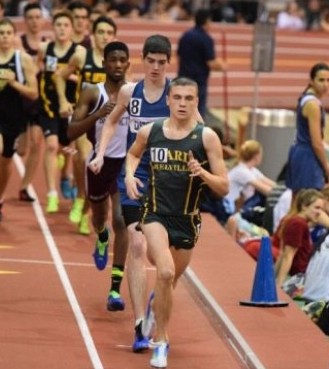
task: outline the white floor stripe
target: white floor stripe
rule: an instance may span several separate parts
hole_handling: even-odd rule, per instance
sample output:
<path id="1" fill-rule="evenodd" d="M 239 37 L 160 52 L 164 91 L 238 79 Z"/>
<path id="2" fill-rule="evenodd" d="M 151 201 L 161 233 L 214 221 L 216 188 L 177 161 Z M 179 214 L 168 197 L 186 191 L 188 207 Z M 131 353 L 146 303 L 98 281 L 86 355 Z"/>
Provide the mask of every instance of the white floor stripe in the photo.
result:
<path id="1" fill-rule="evenodd" d="M 82 312 L 66 271 L 64 267 L 63 261 L 58 250 L 57 246 L 51 233 L 39 202 L 37 195 L 32 187 L 28 187 L 32 196 L 37 200 L 33 202 L 34 211 L 51 255 L 56 269 L 72 309 L 78 325 L 86 347 L 94 369 L 104 369 L 96 348 L 85 318 Z M 18 155 L 14 155 L 14 160 L 20 175 L 23 176 L 24 172 L 24 166 L 22 161 Z"/>
<path id="2" fill-rule="evenodd" d="M 225 328 L 230 339 L 231 344 L 247 364 L 247 365 L 253 369 L 266 369 L 253 351 L 229 318 L 197 276 L 189 266 L 184 273 L 185 277 L 197 292 L 197 293 L 206 305 L 210 307 Z"/>
<path id="3" fill-rule="evenodd" d="M 7 258 L 0 258 L 0 262 L 18 263 L 31 264 L 36 264 L 49 265 L 53 266 L 54 265 L 54 261 L 31 259 L 27 259 Z M 63 263 L 63 265 L 67 266 L 80 267 L 86 267 L 95 269 L 95 265 L 92 263 L 88 263 L 68 262 Z M 147 267 L 146 270 L 149 271 L 155 271 L 155 267 Z"/>
<path id="4" fill-rule="evenodd" d="M 52 265 L 51 266 L 55 265 L 53 261 L 52 261 L 37 259 L 27 259 L 7 258 L 0 258 L 0 262 L 18 263 L 29 264 Z M 66 266 L 82 267 L 86 267 L 95 268 L 95 265 L 91 263 L 82 263 L 70 262 L 66 262 L 62 264 Z"/>
<path id="5" fill-rule="evenodd" d="M 94 369 L 104 369 L 100 359 L 87 324 L 80 307 L 65 269 L 63 261 L 60 255 L 56 244 L 53 238 L 45 218 L 37 196 L 31 185 L 28 190 L 36 200 L 33 204 L 34 210 L 51 255 L 70 304 L 76 319 Z M 190 267 L 185 272 L 185 276 L 189 282 L 197 289 L 199 295 L 208 305 L 218 317 L 230 335 L 231 344 L 242 357 L 244 361 L 254 369 L 266 369 L 230 320 L 223 310 L 214 299 L 210 293 L 198 278 Z M 24 172 L 24 166 L 19 156 L 15 155 L 14 160 L 21 177 Z M 117 347 L 127 347 L 124 345 L 117 345 Z M 8 258 L 2 260 L 10 261 Z M 41 264 L 46 262 L 39 261 Z M 37 261 L 29 261 L 32 262 L 39 262 Z"/>

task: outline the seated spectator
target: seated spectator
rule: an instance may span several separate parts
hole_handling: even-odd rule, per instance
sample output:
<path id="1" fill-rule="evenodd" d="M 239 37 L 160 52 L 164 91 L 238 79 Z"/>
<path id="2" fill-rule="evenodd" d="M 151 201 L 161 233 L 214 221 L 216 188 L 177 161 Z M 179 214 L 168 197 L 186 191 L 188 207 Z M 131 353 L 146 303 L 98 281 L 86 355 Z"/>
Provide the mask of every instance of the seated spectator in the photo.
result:
<path id="1" fill-rule="evenodd" d="M 263 221 L 264 208 L 266 196 L 270 194 L 277 183 L 268 178 L 255 167 L 261 163 L 262 157 L 262 147 L 260 143 L 254 140 L 249 140 L 242 144 L 239 153 L 239 163 L 228 172 L 230 189 L 229 193 L 224 199 L 216 201 L 216 214 L 210 210 L 214 210 L 214 206 L 210 206 L 212 200 L 213 205 L 214 203 L 212 198 L 202 204 L 208 211 L 215 215 L 231 236 L 235 240 L 239 243 L 244 243 L 251 238 L 257 237 L 258 239 L 263 236 L 268 234 L 267 230 L 262 227 Z"/>
<path id="2" fill-rule="evenodd" d="M 187 20 L 191 19 L 192 14 L 192 10 L 189 1 L 183 0 L 171 0 L 169 2 L 166 10 L 169 15 L 170 19 L 173 20 L 180 21 Z"/>
<path id="3" fill-rule="evenodd" d="M 328 6 L 324 8 L 321 13 L 320 28 L 322 30 L 326 32 L 329 32 L 329 8 Z"/>
<path id="4" fill-rule="evenodd" d="M 292 191 L 285 186 L 286 178 L 288 165 L 289 164 L 285 163 L 277 177 L 277 185 L 270 194 L 267 198 L 266 208 L 264 216 L 264 221 L 263 226 L 268 230 L 270 234 L 273 234 L 276 230 L 283 217 L 287 215 L 291 207 L 292 203 Z"/>
<path id="5" fill-rule="evenodd" d="M 235 23 L 237 22 L 237 18 L 235 12 L 233 8 L 228 0 L 211 0 L 210 3 L 211 18 L 213 22 L 218 22 Z"/>
<path id="6" fill-rule="evenodd" d="M 313 254 L 310 259 L 305 274 L 304 291 L 302 295 L 303 298 L 309 301 L 315 301 L 320 300 L 329 301 L 329 235 L 328 230 L 326 234 L 315 247 Z"/>
<path id="7" fill-rule="evenodd" d="M 173 21 L 178 20 L 176 21 L 190 20 L 192 15 L 192 10 L 190 2 L 187 0 L 158 0 L 154 5 L 154 9 L 153 9 L 144 15 L 149 18 L 156 19 L 162 21 Z"/>
<path id="8" fill-rule="evenodd" d="M 107 16 L 111 18 L 122 17 L 134 18 L 138 18 L 140 15 L 140 6 L 139 8 L 140 2 L 137 0 L 127 0 L 123 1 L 119 0 L 113 0 L 112 2 L 111 0 L 107 11 Z"/>
<path id="9" fill-rule="evenodd" d="M 240 23 L 244 23 L 253 24 L 257 19 L 259 2 L 255 0 L 242 0 L 238 1 L 231 1 L 231 5 L 235 12 L 237 18 L 237 22 Z"/>
<path id="10" fill-rule="evenodd" d="M 310 225 L 317 223 L 320 214 L 324 207 L 323 195 L 319 191 L 312 189 L 306 189 L 299 192 L 294 200 L 292 207 L 288 215 L 282 221 L 275 235 L 278 237 L 280 245 L 280 255 L 277 261 L 276 266 L 277 283 L 281 286 L 289 275 L 292 276 L 299 273 L 305 273 L 309 261 L 312 253 L 313 247 L 310 235 Z"/>
<path id="11" fill-rule="evenodd" d="M 322 212 L 317 220 L 326 227 L 324 232 L 317 232 L 317 238 L 315 238 L 313 251 L 305 272 L 294 276 L 289 279 L 284 283 L 283 288 L 289 295 L 297 301 L 299 306 L 302 306 L 302 310 L 309 316 L 326 335 L 329 335 L 329 248 L 329 219 L 328 215 L 329 205 L 329 187 L 321 191 L 324 197 L 324 208 L 325 212 Z"/>
<path id="12" fill-rule="evenodd" d="M 320 0 L 307 0 L 306 6 L 304 10 L 305 10 L 305 16 L 306 30 L 318 30 L 320 29 L 321 19 L 321 5 Z"/>
<path id="13" fill-rule="evenodd" d="M 278 226 L 282 218 L 287 215 L 291 207 L 292 191 L 286 188 L 284 184 L 278 184 L 267 197 L 262 227 L 256 228 L 251 223 L 250 227 L 254 231 L 250 233 L 250 237 L 244 237 L 239 240 L 240 245 L 256 260 L 258 259 L 258 255 L 261 243 L 261 236 L 268 234 L 268 235 L 272 235 L 272 252 L 273 260 L 276 261 L 280 252 L 280 240 L 278 235 L 276 232 Z"/>
<path id="14" fill-rule="evenodd" d="M 291 208 L 293 193 L 292 195 L 292 190 L 285 187 L 283 188 L 285 188 L 273 209 L 273 229 L 271 233 L 275 232 L 277 229 L 282 219 L 288 214 L 290 208 Z"/>
<path id="15" fill-rule="evenodd" d="M 294 201 L 293 206 L 291 205 L 292 199 L 292 194 L 291 190 L 287 189 L 283 193 L 273 210 L 274 216 L 274 224 L 275 228 L 273 233 L 269 232 L 272 236 L 272 253 L 274 261 L 277 260 L 280 250 L 281 238 L 281 232 L 279 226 L 281 226 L 281 221 L 286 216 L 292 216 L 297 214 L 297 210 Z M 310 229 L 311 241 L 312 245 L 317 244 L 323 240 L 329 229 L 329 188 L 326 188 L 320 192 L 323 196 L 323 209 L 318 216 L 315 224 L 311 223 L 309 227 Z M 239 242 L 244 249 L 256 260 L 257 260 L 260 247 L 260 239 L 253 237 L 248 237 L 250 238 L 243 239 Z M 278 214 L 276 214 L 276 208 L 279 204 L 280 212 L 280 223 L 278 220 Z M 300 286 L 300 278 L 298 278 L 298 283 Z M 264 228 L 269 231 L 265 225 Z M 291 283 L 287 282 L 289 286 Z"/>
<path id="16" fill-rule="evenodd" d="M 278 16 L 277 17 L 277 27 L 278 29 L 301 30 L 305 29 L 304 12 L 299 7 L 297 2 L 293 0 L 288 2 L 284 11 L 279 12 Z"/>
<path id="17" fill-rule="evenodd" d="M 314 245 L 317 245 L 323 238 L 327 233 L 329 228 L 329 187 L 325 187 L 325 188 L 321 190 L 321 192 L 323 196 L 324 204 L 324 208 L 318 218 L 317 224 L 313 225 L 311 229 L 311 238 Z"/>
<path id="18" fill-rule="evenodd" d="M 260 242 L 261 237 L 270 235 L 266 229 L 248 221 L 242 218 L 240 211 L 230 216 L 226 224 L 226 229 L 230 235 L 232 235 L 237 242 L 244 247 L 248 242 L 248 245 L 250 241 L 255 241 Z M 256 255 L 251 255 L 256 259 L 257 259 Z"/>
<path id="19" fill-rule="evenodd" d="M 247 140 L 242 145 L 239 152 L 239 163 L 229 171 L 229 177 L 230 187 L 229 194 L 224 198 L 224 203 L 228 216 L 233 214 L 241 209 L 242 216 L 247 220 L 260 226 L 259 221 L 254 218 L 252 212 L 255 207 L 264 207 L 266 196 L 270 194 L 276 183 L 262 173 L 257 167 L 262 162 L 262 146 L 258 141 L 252 140 Z M 241 198 L 241 208 L 236 206 Z"/>
<path id="20" fill-rule="evenodd" d="M 256 261 L 258 260 L 258 257 L 261 245 L 261 238 L 259 237 L 257 238 L 252 238 L 248 239 L 242 243 L 241 244 L 242 248 Z M 273 241 L 273 237 L 272 239 L 271 248 L 272 257 L 274 263 L 278 259 L 280 252 L 279 245 Z"/>

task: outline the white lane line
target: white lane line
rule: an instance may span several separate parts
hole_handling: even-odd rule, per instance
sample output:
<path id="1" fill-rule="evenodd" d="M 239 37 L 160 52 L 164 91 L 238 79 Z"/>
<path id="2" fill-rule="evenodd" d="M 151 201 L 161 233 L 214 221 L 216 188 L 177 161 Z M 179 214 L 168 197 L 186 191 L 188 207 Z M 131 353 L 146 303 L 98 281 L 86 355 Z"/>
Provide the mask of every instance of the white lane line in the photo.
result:
<path id="1" fill-rule="evenodd" d="M 266 369 L 257 356 L 245 340 L 229 318 L 205 286 L 190 267 L 188 267 L 185 272 L 184 275 L 188 282 L 194 289 L 201 299 L 213 312 L 219 320 L 225 329 L 230 339 L 231 345 L 247 364 L 249 368 L 256 369 Z"/>
<path id="2" fill-rule="evenodd" d="M 66 271 L 63 262 L 56 244 L 53 238 L 44 215 L 37 196 L 37 195 L 31 185 L 29 188 L 32 196 L 36 199 L 33 203 L 34 211 L 44 237 L 53 260 L 56 269 L 72 309 L 82 336 L 94 369 L 104 369 L 93 340 L 85 318 L 82 312 Z M 24 166 L 22 161 L 15 153 L 14 161 L 21 177 L 24 173 Z"/>
<path id="3" fill-rule="evenodd" d="M 53 261 L 32 259 L 27 259 L 7 258 L 0 258 L 0 262 L 18 263 L 29 264 L 34 264 L 49 265 L 53 266 L 54 262 Z M 92 263 L 88 263 L 68 262 L 63 263 L 63 265 L 67 266 L 78 267 L 86 267 L 95 269 L 95 265 Z M 155 267 L 147 267 L 146 270 L 149 271 L 155 271 Z"/>
<path id="4" fill-rule="evenodd" d="M 51 266 L 55 265 L 53 261 L 33 259 L 26 259 L 6 258 L 0 258 L 0 262 L 18 263 L 29 264 L 52 265 Z M 83 267 L 90 267 L 95 268 L 95 265 L 91 263 L 82 263 L 70 262 L 66 262 L 62 264 L 66 266 Z"/>

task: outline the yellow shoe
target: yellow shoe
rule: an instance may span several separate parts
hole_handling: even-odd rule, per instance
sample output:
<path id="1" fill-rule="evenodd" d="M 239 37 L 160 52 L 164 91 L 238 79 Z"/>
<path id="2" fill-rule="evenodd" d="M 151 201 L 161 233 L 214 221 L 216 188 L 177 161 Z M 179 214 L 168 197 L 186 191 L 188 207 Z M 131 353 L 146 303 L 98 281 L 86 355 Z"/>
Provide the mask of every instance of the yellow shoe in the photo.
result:
<path id="1" fill-rule="evenodd" d="M 79 224 L 79 233 L 83 235 L 90 235 L 91 232 L 89 226 L 89 215 L 87 214 L 83 214 L 81 218 L 81 220 Z"/>
<path id="2" fill-rule="evenodd" d="M 47 199 L 47 203 L 46 212 L 49 213 L 54 213 L 58 212 L 59 208 L 59 200 L 58 196 L 54 195 L 48 195 Z"/>
<path id="3" fill-rule="evenodd" d="M 76 198 L 73 203 L 72 207 L 69 214 L 69 220 L 74 223 L 76 224 L 80 223 L 82 216 L 82 212 L 84 205 L 84 201 L 86 201 L 82 198 Z"/>

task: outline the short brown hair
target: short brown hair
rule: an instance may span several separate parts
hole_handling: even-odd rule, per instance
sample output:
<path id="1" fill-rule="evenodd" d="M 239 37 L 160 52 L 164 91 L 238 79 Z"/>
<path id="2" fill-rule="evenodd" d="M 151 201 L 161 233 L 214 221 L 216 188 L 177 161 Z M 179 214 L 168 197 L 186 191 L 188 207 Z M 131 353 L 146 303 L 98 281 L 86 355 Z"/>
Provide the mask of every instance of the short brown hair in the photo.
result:
<path id="1" fill-rule="evenodd" d="M 7 18 L 4 18 L 0 20 L 0 26 L 7 25 L 13 26 L 12 27 L 14 31 L 15 34 L 16 32 L 16 27 L 14 23 L 11 19 Z"/>
<path id="2" fill-rule="evenodd" d="M 58 18 L 65 17 L 69 19 L 72 25 L 73 25 L 73 17 L 71 12 L 67 11 L 63 10 L 65 11 L 60 11 L 54 14 L 56 15 L 53 16 L 52 23 L 53 24 L 54 24 Z"/>

